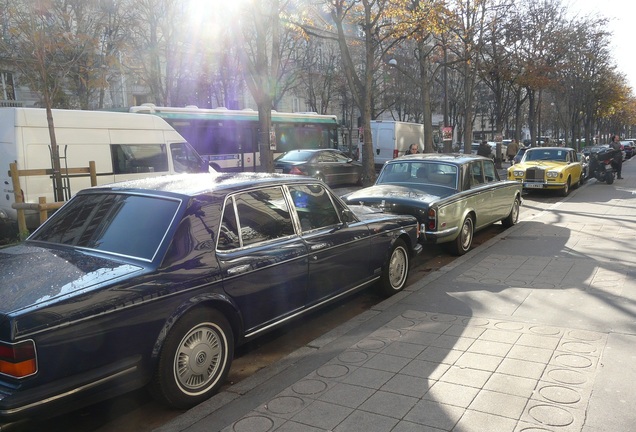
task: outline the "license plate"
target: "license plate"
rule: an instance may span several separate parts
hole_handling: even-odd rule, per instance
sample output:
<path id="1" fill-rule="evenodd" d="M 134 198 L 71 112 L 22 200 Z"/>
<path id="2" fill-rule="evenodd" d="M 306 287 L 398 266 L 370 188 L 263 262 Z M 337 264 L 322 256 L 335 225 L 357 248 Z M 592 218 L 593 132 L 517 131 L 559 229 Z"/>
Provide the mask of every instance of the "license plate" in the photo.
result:
<path id="1" fill-rule="evenodd" d="M 525 188 L 543 188 L 544 186 L 543 184 L 537 183 L 524 183 L 523 186 Z"/>
<path id="2" fill-rule="evenodd" d="M 283 173 L 283 170 L 281 169 L 275 169 L 275 173 Z"/>
<path id="3" fill-rule="evenodd" d="M 610 170 L 612 169 L 612 165 L 610 164 L 606 164 L 608 165 L 605 165 L 606 170 Z"/>

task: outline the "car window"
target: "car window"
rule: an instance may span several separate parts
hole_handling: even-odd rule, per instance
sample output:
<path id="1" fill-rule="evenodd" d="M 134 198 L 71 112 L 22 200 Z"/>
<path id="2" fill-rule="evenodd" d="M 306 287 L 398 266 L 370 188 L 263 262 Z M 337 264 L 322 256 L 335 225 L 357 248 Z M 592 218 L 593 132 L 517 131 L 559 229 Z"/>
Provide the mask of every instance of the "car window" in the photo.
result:
<path id="1" fill-rule="evenodd" d="M 489 161 L 484 161 L 483 164 L 485 180 L 487 183 L 490 182 L 498 181 L 498 177 L 496 173 L 495 167 L 493 162 Z"/>
<path id="2" fill-rule="evenodd" d="M 237 194 L 226 200 L 221 226 L 217 248 L 221 250 L 227 250 L 237 247 L 237 243 L 243 247 L 295 234 L 287 202 L 280 187 L 272 187 Z"/>
<path id="3" fill-rule="evenodd" d="M 567 161 L 568 151 L 561 149 L 549 148 L 544 149 L 538 149 L 527 152 L 525 156 L 525 161 L 543 160 L 562 161 Z"/>
<path id="4" fill-rule="evenodd" d="M 346 163 L 349 159 L 346 155 L 339 153 L 335 153 L 334 151 L 334 155 L 337 162 L 342 163 Z"/>
<path id="5" fill-rule="evenodd" d="M 337 159 L 335 153 L 331 152 L 322 152 L 319 157 L 319 161 L 322 163 L 332 163 L 337 161 Z"/>
<path id="6" fill-rule="evenodd" d="M 325 188 L 320 185 L 300 185 L 298 186 L 290 186 L 289 189 L 301 226 L 302 231 L 304 232 L 320 228 L 329 227 L 340 223 L 340 219 L 328 192 Z"/>
<path id="7" fill-rule="evenodd" d="M 29 238 L 30 240 L 71 245 L 149 260 L 153 258 L 176 214 L 180 201 L 166 198 L 109 193 L 103 194 L 78 195 L 59 211 L 44 225 Z"/>
<path id="8" fill-rule="evenodd" d="M 471 188 L 479 186 L 485 182 L 483 170 L 482 163 L 478 161 L 470 162 L 470 175 L 469 179 Z"/>

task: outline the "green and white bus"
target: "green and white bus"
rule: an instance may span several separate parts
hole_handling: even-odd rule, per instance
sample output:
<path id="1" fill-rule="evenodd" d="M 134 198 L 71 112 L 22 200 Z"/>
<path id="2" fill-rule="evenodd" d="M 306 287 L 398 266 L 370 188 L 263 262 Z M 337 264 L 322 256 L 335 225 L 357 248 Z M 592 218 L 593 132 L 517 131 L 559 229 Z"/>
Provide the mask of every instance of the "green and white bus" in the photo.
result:
<path id="1" fill-rule="evenodd" d="M 260 164 L 261 159 L 258 144 L 258 112 L 250 109 L 240 110 L 231 110 L 226 108 L 204 109 L 190 106 L 181 108 L 171 107 L 158 107 L 153 104 L 145 104 L 129 108 L 130 112 L 154 114 L 162 118 L 181 134 L 210 165 L 218 171 L 255 171 Z M 338 123 L 335 115 L 321 115 L 314 113 L 287 113 L 272 111 L 272 127 L 275 139 L 272 145 L 274 157 L 286 151 L 297 149 L 338 148 Z"/>

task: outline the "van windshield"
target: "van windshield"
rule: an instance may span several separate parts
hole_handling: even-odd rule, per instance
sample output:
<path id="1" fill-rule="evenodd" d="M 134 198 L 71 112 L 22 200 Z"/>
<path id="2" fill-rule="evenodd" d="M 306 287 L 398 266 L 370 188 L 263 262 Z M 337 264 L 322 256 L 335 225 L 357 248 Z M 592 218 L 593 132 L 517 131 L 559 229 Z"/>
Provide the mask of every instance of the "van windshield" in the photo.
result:
<path id="1" fill-rule="evenodd" d="M 174 143 L 170 144 L 170 148 L 175 172 L 180 173 L 192 173 L 209 172 L 209 168 L 208 165 L 200 156 L 188 142 L 183 142 L 179 143 Z"/>

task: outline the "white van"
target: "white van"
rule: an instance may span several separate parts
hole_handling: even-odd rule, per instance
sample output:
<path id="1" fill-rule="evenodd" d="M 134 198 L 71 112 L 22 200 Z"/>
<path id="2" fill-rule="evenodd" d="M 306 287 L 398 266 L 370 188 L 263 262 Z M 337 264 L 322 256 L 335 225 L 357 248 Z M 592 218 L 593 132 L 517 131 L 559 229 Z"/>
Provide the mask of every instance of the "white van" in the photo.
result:
<path id="1" fill-rule="evenodd" d="M 395 121 L 372 120 L 371 123 L 371 129 L 374 151 L 374 163 L 377 170 L 381 169 L 385 162 L 405 154 L 411 144 L 417 144 L 421 154 L 424 150 L 424 128 L 423 124 Z M 363 145 L 361 143 L 359 153 L 362 156 L 362 149 Z"/>
<path id="2" fill-rule="evenodd" d="M 183 137 L 162 119 L 153 115 L 98 111 L 62 110 L 52 110 L 56 139 L 59 151 L 61 168 L 75 168 L 88 167 L 90 161 L 95 161 L 98 185 L 125 180 L 178 173 L 208 171 L 209 167 Z M 0 219 L 11 221 L 17 220 L 17 211 L 10 206 L 15 202 L 12 182 L 9 172 L 9 164 L 16 161 L 18 170 L 52 168 L 49 132 L 45 108 L 0 108 L 0 180 L 2 184 L 2 193 L 0 197 Z M 37 203 L 39 197 L 45 197 L 47 202 L 55 202 L 53 182 L 51 176 L 25 176 L 19 178 L 25 202 Z M 69 177 L 68 184 L 71 195 L 90 185 L 90 177 Z M 35 212 L 26 212 L 28 227 L 37 226 L 39 218 Z"/>

